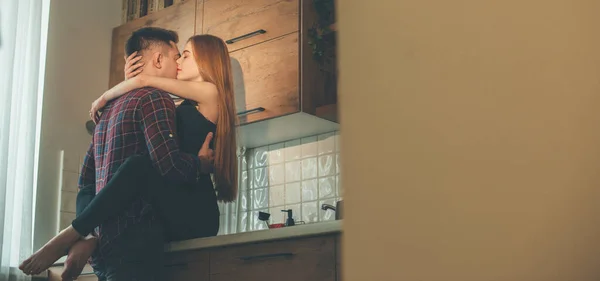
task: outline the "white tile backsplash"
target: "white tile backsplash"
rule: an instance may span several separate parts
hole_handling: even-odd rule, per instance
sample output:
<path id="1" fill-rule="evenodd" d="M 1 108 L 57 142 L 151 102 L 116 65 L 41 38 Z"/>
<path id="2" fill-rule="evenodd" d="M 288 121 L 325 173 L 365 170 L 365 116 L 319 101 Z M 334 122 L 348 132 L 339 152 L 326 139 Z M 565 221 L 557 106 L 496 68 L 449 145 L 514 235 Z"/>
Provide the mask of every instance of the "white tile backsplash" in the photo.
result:
<path id="1" fill-rule="evenodd" d="M 75 219 L 76 215 L 75 213 L 67 212 L 60 212 L 60 220 L 59 224 L 60 230 L 62 230 L 69 226 L 72 222 Z"/>
<path id="2" fill-rule="evenodd" d="M 336 195 L 335 181 L 335 177 L 328 177 L 324 178 L 320 178 L 319 181 L 319 198 L 322 199 L 333 197 L 337 196 Z"/>
<path id="3" fill-rule="evenodd" d="M 285 203 L 286 205 L 299 203 L 302 201 L 301 196 L 301 186 L 300 182 L 293 182 L 295 183 L 290 183 L 285 185 Z"/>
<path id="4" fill-rule="evenodd" d="M 316 178 L 318 174 L 318 170 L 317 159 L 316 157 L 310 157 L 312 158 L 307 158 L 302 160 L 302 178 L 303 180 L 307 179 Z"/>
<path id="5" fill-rule="evenodd" d="M 269 200 L 268 195 L 269 197 L 269 192 L 268 188 L 258 188 L 254 190 L 252 190 L 251 197 L 253 203 L 252 204 L 252 209 L 260 209 L 267 208 L 269 205 Z"/>
<path id="6" fill-rule="evenodd" d="M 268 167 L 258 167 L 260 168 L 252 169 L 251 171 L 253 180 L 253 184 L 249 187 L 251 188 L 255 188 L 268 187 L 269 183 L 268 171 Z"/>
<path id="7" fill-rule="evenodd" d="M 278 163 L 283 163 L 285 159 L 284 154 L 284 143 L 280 143 L 278 144 L 270 145 L 269 148 L 269 165 L 280 164 Z"/>
<path id="8" fill-rule="evenodd" d="M 248 181 L 249 173 L 248 171 L 242 171 L 240 178 L 238 179 L 239 181 L 239 189 L 241 190 L 245 190 L 249 188 L 250 188 Z"/>
<path id="9" fill-rule="evenodd" d="M 300 181 L 302 178 L 302 164 L 301 160 L 297 160 L 285 163 L 285 167 L 286 171 L 285 180 L 288 182 Z"/>
<path id="10" fill-rule="evenodd" d="M 64 170 L 63 169 L 62 180 L 62 188 L 60 188 L 64 191 L 76 192 L 78 191 L 78 187 L 79 173 L 77 172 L 72 172 Z"/>
<path id="11" fill-rule="evenodd" d="M 65 212 L 75 213 L 76 211 L 76 202 L 77 194 L 76 192 L 64 191 L 64 189 L 61 193 L 61 207 L 60 211 Z"/>
<path id="12" fill-rule="evenodd" d="M 270 186 L 275 185 L 280 185 L 285 183 L 285 175 L 286 175 L 285 171 L 285 167 L 283 163 L 279 164 L 277 164 L 270 166 L 269 167 L 269 180 L 270 178 L 269 184 Z"/>
<path id="13" fill-rule="evenodd" d="M 318 153 L 319 155 L 328 154 L 334 153 L 335 149 L 335 133 L 333 132 L 331 133 L 323 134 L 318 136 Z"/>
<path id="14" fill-rule="evenodd" d="M 335 159 L 335 155 L 333 154 L 326 154 L 328 155 L 323 155 L 318 157 L 318 176 L 321 177 L 325 177 L 332 176 L 336 174 Z"/>
<path id="15" fill-rule="evenodd" d="M 69 153 L 68 151 L 64 151 L 63 158 L 63 164 L 62 162 L 63 168 L 62 166 L 63 171 L 67 171 L 73 173 L 79 173 L 81 168 L 82 160 L 83 157 L 81 155 Z"/>
<path id="16" fill-rule="evenodd" d="M 318 198 L 318 180 L 316 179 L 310 179 L 312 180 L 307 180 L 302 182 L 302 200 L 304 201 L 308 201 L 317 200 Z"/>
<path id="17" fill-rule="evenodd" d="M 297 140 L 293 140 L 291 141 L 285 142 L 284 147 L 284 155 L 285 161 L 291 161 L 300 159 L 302 156 L 302 150 L 301 141 L 302 140 L 298 139 Z"/>
<path id="18" fill-rule="evenodd" d="M 317 156 L 318 152 L 318 147 L 317 143 L 318 139 L 317 135 L 312 137 L 309 137 L 301 139 L 302 146 L 301 147 L 302 154 L 302 158 L 312 157 Z"/>
<path id="19" fill-rule="evenodd" d="M 285 204 L 285 185 L 279 185 L 277 186 L 271 186 L 269 189 L 269 204 L 271 207 L 276 206 L 281 206 Z"/>
<path id="20" fill-rule="evenodd" d="M 247 150 L 242 163 L 242 172 L 240 180 L 240 207 L 235 221 L 239 223 L 236 227 L 238 232 L 266 229 L 266 225 L 257 218 L 258 211 L 270 212 L 270 223 L 285 223 L 286 214 L 280 211 L 287 209 L 292 209 L 294 218 L 297 222 L 312 223 L 323 221 L 334 220 L 335 212 L 321 210 L 321 204 L 326 203 L 334 205 L 343 193 L 339 181 L 340 166 L 339 157 L 339 132 L 331 132 L 325 134 L 298 139 Z"/>
<path id="21" fill-rule="evenodd" d="M 254 167 L 258 168 L 259 167 L 263 167 L 269 164 L 268 159 L 269 159 L 268 146 L 264 146 L 264 147 L 257 148 L 253 150 L 254 152 Z"/>
<path id="22" fill-rule="evenodd" d="M 318 222 L 319 215 L 318 202 L 316 201 L 312 201 L 310 202 L 306 202 L 302 204 L 302 221 L 306 223 L 309 223 Z"/>

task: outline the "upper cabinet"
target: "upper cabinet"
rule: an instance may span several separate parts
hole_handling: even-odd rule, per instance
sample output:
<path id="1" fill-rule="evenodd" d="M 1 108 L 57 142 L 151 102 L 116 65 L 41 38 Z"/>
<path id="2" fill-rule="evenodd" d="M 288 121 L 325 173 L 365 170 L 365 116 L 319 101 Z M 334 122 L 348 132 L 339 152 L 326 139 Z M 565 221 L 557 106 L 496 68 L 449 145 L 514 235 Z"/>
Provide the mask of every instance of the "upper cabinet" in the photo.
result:
<path id="1" fill-rule="evenodd" d="M 178 46 L 180 50 L 185 46 L 186 40 L 195 34 L 196 8 L 196 1 L 192 0 L 188 0 L 183 2 L 178 3 L 149 15 L 130 21 L 125 24 L 113 29 L 112 41 L 111 60 L 109 78 L 109 86 L 111 87 L 119 83 L 124 80 L 124 48 L 126 41 L 132 33 L 134 31 L 140 28 L 149 26 L 169 29 L 177 32 L 179 36 L 179 42 Z"/>
<path id="2" fill-rule="evenodd" d="M 244 124 L 298 112 L 300 99 L 299 90 L 299 57 L 298 48 L 299 36 L 297 32 L 230 53 L 234 75 L 234 90 L 240 123 Z"/>
<path id="3" fill-rule="evenodd" d="M 331 79 L 313 57 L 311 29 L 318 20 L 313 0 L 188 0 L 127 23 L 114 29 L 110 85 L 112 86 L 123 80 L 123 48 L 126 38 L 135 30 L 144 26 L 156 26 L 178 31 L 181 41 L 179 49 L 192 34 L 210 34 L 222 38 L 226 43 L 230 54 L 233 73 L 236 104 L 240 127 L 239 144 L 248 147 L 254 147 L 337 130 L 339 126 L 337 122 L 337 89 L 331 85 L 337 85 L 336 79 Z"/>
<path id="4" fill-rule="evenodd" d="M 202 33 L 215 35 L 221 38 L 227 42 L 229 47 L 229 51 L 234 51 L 255 44 L 279 37 L 299 30 L 299 0 L 204 0 L 204 17 Z"/>

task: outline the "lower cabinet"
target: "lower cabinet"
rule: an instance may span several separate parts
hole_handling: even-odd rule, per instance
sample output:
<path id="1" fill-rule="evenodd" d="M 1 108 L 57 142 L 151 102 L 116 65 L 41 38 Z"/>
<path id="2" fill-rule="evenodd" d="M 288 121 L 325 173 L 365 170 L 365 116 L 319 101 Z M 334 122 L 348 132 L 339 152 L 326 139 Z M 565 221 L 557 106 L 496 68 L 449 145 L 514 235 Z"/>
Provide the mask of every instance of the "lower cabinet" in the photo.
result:
<path id="1" fill-rule="evenodd" d="M 217 248 L 180 252 L 166 253 L 162 280 L 167 281 L 265 281 L 274 280 L 297 281 L 340 281 L 340 240 L 339 235 L 326 235 L 320 236 L 235 245 Z M 93 273 L 91 268 L 88 264 L 77 281 L 98 281 L 97 277 Z M 54 266 L 49 269 L 49 281 L 61 280 L 62 266 Z"/>
<path id="2" fill-rule="evenodd" d="M 329 237 L 317 237 L 298 240 L 278 241 L 224 248 L 211 251 L 210 262 L 210 281 L 240 280 L 255 281 L 272 280 L 301 281 L 309 280 L 330 281 L 336 281 L 335 254 L 335 240 Z"/>
<path id="3" fill-rule="evenodd" d="M 339 257 L 337 252 L 339 235 L 328 235 L 305 238 L 298 238 L 249 244 L 236 245 L 213 249 L 173 253 L 167 260 L 165 281 L 177 280 L 182 281 L 199 281 L 203 280 L 218 281 L 234 281 L 238 280 L 251 281 L 285 280 L 290 281 L 331 281 L 342 280 L 338 278 Z"/>
<path id="4" fill-rule="evenodd" d="M 165 258 L 165 264 L 163 270 L 163 280 L 168 281 L 174 280 L 189 281 L 205 281 L 209 280 L 209 250 L 198 250 L 200 251 L 195 251 L 172 253 L 168 253 Z"/>

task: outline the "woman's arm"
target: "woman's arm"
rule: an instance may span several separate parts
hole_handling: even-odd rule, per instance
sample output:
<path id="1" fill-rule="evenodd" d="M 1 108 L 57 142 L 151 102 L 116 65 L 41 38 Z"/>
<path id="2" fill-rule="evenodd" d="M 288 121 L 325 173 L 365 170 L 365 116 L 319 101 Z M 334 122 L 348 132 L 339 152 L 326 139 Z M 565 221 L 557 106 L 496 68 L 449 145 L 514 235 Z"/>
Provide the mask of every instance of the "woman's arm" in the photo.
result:
<path id="1" fill-rule="evenodd" d="M 216 97 L 218 93 L 216 86 L 214 84 L 207 82 L 185 81 L 174 79 L 139 74 L 139 75 L 130 79 L 123 81 L 107 91 L 93 103 L 90 112 L 90 118 L 96 122 L 99 117 L 97 112 L 105 106 L 108 101 L 115 99 L 133 90 L 144 87 L 153 87 L 165 91 L 182 98 L 192 100 L 200 104 L 210 101 Z"/>
<path id="2" fill-rule="evenodd" d="M 109 101 L 117 98 L 133 90 L 144 87 L 141 80 L 139 75 L 135 77 L 121 82 L 112 88 L 103 93 L 101 97 L 106 101 Z"/>
<path id="3" fill-rule="evenodd" d="M 141 74 L 131 79 L 139 79 L 139 82 L 142 87 L 153 87 L 171 93 L 176 96 L 186 99 L 192 100 L 200 104 L 206 103 L 212 101 L 218 95 L 218 91 L 215 85 L 209 82 L 185 81 L 175 79 L 144 75 Z"/>

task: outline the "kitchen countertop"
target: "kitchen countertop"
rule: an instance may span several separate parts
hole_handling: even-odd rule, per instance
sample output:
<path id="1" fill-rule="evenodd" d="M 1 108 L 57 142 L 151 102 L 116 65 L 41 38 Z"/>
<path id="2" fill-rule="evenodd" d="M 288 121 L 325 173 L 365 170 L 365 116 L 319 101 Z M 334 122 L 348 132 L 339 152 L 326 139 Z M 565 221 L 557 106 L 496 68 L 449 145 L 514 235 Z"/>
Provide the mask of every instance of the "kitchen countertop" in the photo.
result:
<path id="1" fill-rule="evenodd" d="M 312 236 L 325 234 L 342 233 L 342 220 L 336 221 L 332 221 L 308 224 L 272 229 L 239 233 L 226 235 L 222 235 L 211 237 L 193 239 L 165 244 L 165 252 L 174 252 L 194 250 L 217 247 L 227 246 L 240 244 L 261 242 L 275 240 Z M 63 265 L 66 257 L 65 255 L 53 265 Z"/>
<path id="2" fill-rule="evenodd" d="M 239 244 L 262 242 L 267 241 L 294 238 L 342 232 L 342 220 L 333 221 L 300 225 L 289 227 L 256 231 L 202 238 L 188 240 L 177 242 L 173 242 L 165 245 L 165 252 L 173 252 L 193 250 L 234 245 Z"/>

